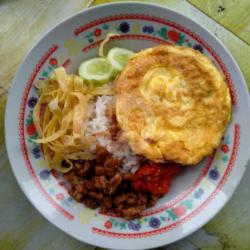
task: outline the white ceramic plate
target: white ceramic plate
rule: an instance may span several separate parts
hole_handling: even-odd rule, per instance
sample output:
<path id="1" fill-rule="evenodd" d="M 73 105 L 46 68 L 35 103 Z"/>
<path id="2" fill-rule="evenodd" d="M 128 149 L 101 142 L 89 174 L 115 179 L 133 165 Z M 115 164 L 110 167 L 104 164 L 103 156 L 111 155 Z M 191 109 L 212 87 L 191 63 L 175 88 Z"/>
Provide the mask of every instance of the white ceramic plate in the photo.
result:
<path id="1" fill-rule="evenodd" d="M 158 6 L 135 3 L 121 3 L 100 6 L 86 10 L 60 23 L 41 39 L 29 53 L 20 67 L 13 82 L 9 96 L 6 110 L 5 129 L 7 149 L 12 168 L 18 182 L 25 194 L 36 208 L 52 223 L 75 238 L 88 243 L 108 248 L 131 249 L 143 249 L 168 244 L 184 237 L 193 232 L 209 221 L 223 206 L 229 199 L 243 176 L 250 151 L 249 114 L 249 98 L 247 88 L 241 73 L 236 63 L 228 51 L 213 35 L 196 23 L 182 15 L 167 9 Z M 121 36 L 114 38 L 110 46 L 116 45 L 137 51 L 141 49 L 163 43 L 177 44 L 183 46 L 189 46 L 199 50 L 211 58 L 220 70 L 224 73 L 231 92 L 233 107 L 233 118 L 226 132 L 220 146 L 213 155 L 207 158 L 196 167 L 190 168 L 174 180 L 170 193 L 160 200 L 155 207 L 146 211 L 140 220 L 129 221 L 101 214 L 97 211 L 89 209 L 74 201 L 67 193 L 64 186 L 64 182 L 57 173 L 48 171 L 39 146 L 32 143 L 31 139 L 37 136 L 34 127 L 32 117 L 32 111 L 37 99 L 37 94 L 33 86 L 34 80 L 47 78 L 52 70 L 59 65 L 65 66 L 69 72 L 76 72 L 80 62 L 97 54 L 98 46 L 109 32 L 119 32 Z"/>

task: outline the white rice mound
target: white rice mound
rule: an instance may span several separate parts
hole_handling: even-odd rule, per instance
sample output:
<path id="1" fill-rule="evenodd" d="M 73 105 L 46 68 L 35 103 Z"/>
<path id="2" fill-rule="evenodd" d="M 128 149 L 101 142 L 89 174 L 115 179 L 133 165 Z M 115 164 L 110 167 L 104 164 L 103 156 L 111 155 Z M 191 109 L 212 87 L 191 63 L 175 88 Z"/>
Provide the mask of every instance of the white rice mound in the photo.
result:
<path id="1" fill-rule="evenodd" d="M 91 101 L 89 104 L 87 119 L 84 124 L 85 137 L 86 136 L 94 135 L 96 138 L 96 142 L 93 143 L 91 150 L 95 154 L 96 144 L 100 145 L 107 149 L 108 152 L 112 154 L 117 158 L 123 160 L 123 166 L 121 170 L 123 172 L 130 172 L 134 173 L 139 167 L 138 163 L 139 159 L 131 150 L 128 144 L 117 140 L 112 140 L 111 136 L 109 132 L 109 128 L 112 122 L 110 118 L 106 114 L 106 108 L 110 105 L 114 105 L 114 98 L 111 96 L 98 96 L 96 101 Z"/>

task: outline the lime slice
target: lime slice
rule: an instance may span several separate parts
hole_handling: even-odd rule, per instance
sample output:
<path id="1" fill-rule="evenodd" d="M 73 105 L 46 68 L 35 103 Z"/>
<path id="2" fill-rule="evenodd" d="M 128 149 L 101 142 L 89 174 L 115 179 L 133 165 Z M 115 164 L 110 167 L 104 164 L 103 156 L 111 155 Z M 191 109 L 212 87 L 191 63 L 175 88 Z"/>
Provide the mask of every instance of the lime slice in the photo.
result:
<path id="1" fill-rule="evenodd" d="M 113 75 L 113 69 L 111 65 L 107 59 L 105 58 L 95 58 L 82 62 L 79 68 L 79 75 L 83 78 L 88 82 L 95 85 L 101 85 L 106 83 L 110 81 L 110 80 Z"/>
<path id="2" fill-rule="evenodd" d="M 111 49 L 110 49 L 108 53 L 107 58 L 110 63 L 113 67 L 114 69 L 117 73 L 121 71 L 127 63 L 129 59 L 129 58 L 135 53 L 127 49 L 115 47 Z"/>

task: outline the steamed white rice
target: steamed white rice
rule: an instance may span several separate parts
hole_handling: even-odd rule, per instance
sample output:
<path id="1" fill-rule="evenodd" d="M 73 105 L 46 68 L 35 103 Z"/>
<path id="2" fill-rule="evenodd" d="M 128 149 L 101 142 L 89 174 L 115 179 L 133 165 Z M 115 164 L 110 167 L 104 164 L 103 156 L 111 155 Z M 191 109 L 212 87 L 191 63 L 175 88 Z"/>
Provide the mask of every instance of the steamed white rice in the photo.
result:
<path id="1" fill-rule="evenodd" d="M 87 136 L 92 135 L 96 135 L 96 142 L 92 144 L 91 151 L 95 154 L 96 143 L 106 148 L 108 152 L 112 154 L 117 158 L 123 160 L 123 166 L 121 170 L 123 172 L 135 172 L 138 168 L 138 158 L 131 150 L 127 143 L 123 143 L 117 140 L 112 140 L 111 136 L 109 132 L 109 128 L 111 125 L 111 120 L 106 114 L 106 109 L 109 105 L 113 105 L 113 96 L 98 96 L 96 100 L 91 102 L 90 101 L 88 113 L 87 120 L 84 124 L 85 135 Z"/>

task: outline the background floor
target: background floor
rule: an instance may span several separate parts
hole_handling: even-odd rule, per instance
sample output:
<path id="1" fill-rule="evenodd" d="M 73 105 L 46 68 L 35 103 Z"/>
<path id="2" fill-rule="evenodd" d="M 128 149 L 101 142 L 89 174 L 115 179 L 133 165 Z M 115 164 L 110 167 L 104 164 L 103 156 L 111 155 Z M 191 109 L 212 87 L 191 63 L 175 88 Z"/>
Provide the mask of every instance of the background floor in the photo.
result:
<path id="1" fill-rule="evenodd" d="M 7 158 L 4 140 L 4 111 L 9 88 L 16 71 L 24 56 L 40 37 L 49 29 L 62 20 L 90 6 L 115 1 L 105 0 L 76 0 L 72 1 L 64 0 L 57 1 L 53 0 L 0 0 L 0 63 L 1 67 L 0 74 L 0 200 L 0 250 L 33 250 L 46 249 L 53 250 L 80 249 L 84 250 L 101 249 L 81 243 L 75 240 L 59 230 L 43 218 L 32 206 L 21 191 L 14 178 Z M 250 45 L 250 1 L 246 0 L 159 0 L 145 0 L 145 2 L 157 3 L 182 13 L 204 26 L 216 35 L 228 48 L 238 62 L 248 84 L 250 87 Z M 217 216 L 201 229 L 188 237 L 172 245 L 161 248 L 171 250 L 195 250 L 199 249 L 206 250 L 236 249 L 245 250 L 250 249 L 250 194 L 249 189 L 250 169 L 248 168 L 244 177 L 236 192 L 230 201 Z"/>

